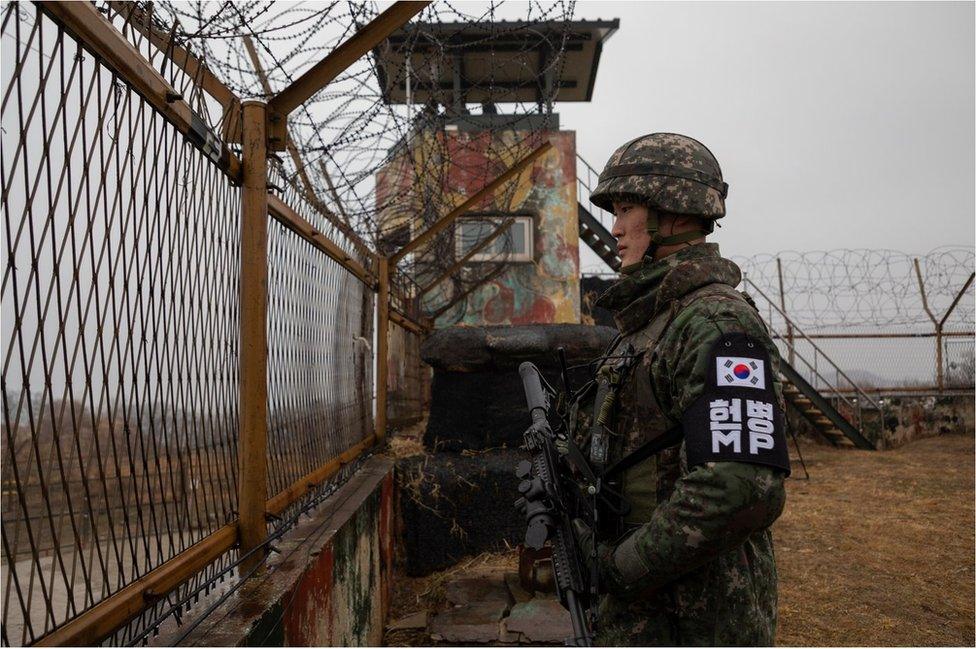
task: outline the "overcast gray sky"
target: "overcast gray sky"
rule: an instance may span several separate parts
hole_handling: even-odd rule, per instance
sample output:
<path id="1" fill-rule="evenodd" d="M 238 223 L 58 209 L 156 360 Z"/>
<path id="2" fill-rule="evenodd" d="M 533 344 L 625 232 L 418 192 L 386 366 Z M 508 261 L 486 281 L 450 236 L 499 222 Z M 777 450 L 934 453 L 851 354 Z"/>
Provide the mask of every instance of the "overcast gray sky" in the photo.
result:
<path id="1" fill-rule="evenodd" d="M 597 2 L 584 0 L 576 4 L 576 19 L 620 18 L 620 29 L 606 42 L 591 103 L 559 103 L 562 128 L 576 130 L 578 151 L 598 170 L 617 146 L 646 132 L 669 131 L 690 135 L 704 142 L 717 155 L 730 186 L 727 216 L 715 237 L 728 256 L 793 249 L 886 248 L 919 253 L 944 245 L 974 245 L 974 176 L 974 3 L 937 3 Z M 596 256 L 584 255 L 583 268 L 596 262 Z"/>

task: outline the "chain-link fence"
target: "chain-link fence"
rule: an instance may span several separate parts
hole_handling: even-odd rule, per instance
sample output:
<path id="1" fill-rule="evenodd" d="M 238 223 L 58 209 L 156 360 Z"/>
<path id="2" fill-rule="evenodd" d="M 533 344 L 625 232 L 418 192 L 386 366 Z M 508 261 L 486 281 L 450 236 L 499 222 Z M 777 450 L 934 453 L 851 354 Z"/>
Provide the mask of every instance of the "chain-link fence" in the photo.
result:
<path id="1" fill-rule="evenodd" d="M 181 623 L 192 602 L 216 587 L 230 593 L 261 565 L 270 543 L 339 485 L 393 424 L 417 421 L 429 399 L 429 383 L 419 358 L 419 340 L 432 324 L 422 311 L 424 291 L 455 286 L 455 294 L 435 303 L 447 309 L 505 265 L 505 254 L 471 271 L 453 255 L 454 218 L 512 194 L 521 174 L 549 149 L 540 134 L 549 126 L 573 3 L 527 3 L 525 21 L 496 21 L 495 4 L 486 17 L 449 6 L 397 2 L 381 14 L 373 4 L 292 6 L 281 3 L 100 2 L 5 3 L 2 8 L 2 169 L 3 239 L 7 257 L 2 283 L 3 497 L 2 532 L 3 644 L 145 644 L 165 618 Z M 455 60 L 459 32 L 485 22 L 486 77 L 464 76 L 464 87 L 481 93 L 491 110 L 514 90 L 495 76 L 494 47 L 514 61 L 548 53 L 539 91 L 516 99 L 516 106 L 532 105 L 509 121 L 485 114 L 491 129 L 511 131 L 526 112 L 536 111 L 530 126 L 494 145 L 471 167 L 462 148 L 446 149 L 432 134 L 451 121 L 476 122 L 459 95 L 441 114 L 436 92 L 420 111 L 388 101 L 391 84 L 434 81 L 439 62 Z M 383 195 L 381 179 L 414 139 L 430 143 L 411 167 L 411 181 Z M 394 79 L 377 68 L 379 55 L 425 64 Z M 464 185 L 449 195 L 430 188 L 451 177 L 464 177 Z M 428 23 L 392 34 L 423 9 Z M 425 208 L 393 219 L 397 205 Z"/>
<path id="2" fill-rule="evenodd" d="M 240 193 L 215 164 L 152 106 L 38 8 L 10 3 L 4 8 L 2 176 L 5 245 L 8 258 L 3 280 L 3 640 L 5 644 L 30 644 L 232 522 L 237 505 L 237 288 Z M 184 585 L 184 591 L 215 578 L 232 560 L 226 551 Z M 145 613 L 148 618 L 167 604 L 160 600 Z"/>
<path id="3" fill-rule="evenodd" d="M 42 643 L 144 643 L 164 617 L 183 613 L 193 600 L 241 572 L 242 561 L 264 555 L 266 542 L 290 523 L 294 512 L 331 490 L 349 465 L 375 442 L 373 369 L 375 292 L 372 264 L 305 193 L 294 175 L 273 161 L 265 184 L 282 195 L 271 220 L 264 216 L 266 252 L 247 247 L 242 229 L 242 161 L 215 136 L 243 132 L 240 101 L 219 101 L 221 93 L 185 55 L 177 66 L 176 44 L 133 22 L 133 5 L 106 2 L 99 12 L 89 3 L 9 4 L 3 6 L 3 116 L 2 149 L 3 239 L 7 257 L 2 283 L 3 495 L 2 533 L 3 645 Z M 263 493 L 261 497 L 259 543 L 237 550 L 243 524 L 241 495 L 253 481 L 241 444 L 242 404 L 259 402 L 266 412 Z M 242 271 L 265 267 L 267 292 L 264 338 L 253 341 L 242 335 L 242 311 L 253 306 Z M 245 393 L 240 378 L 243 365 L 258 357 L 266 364 L 266 392 Z M 420 372 L 409 353 L 401 364 L 410 381 Z"/>

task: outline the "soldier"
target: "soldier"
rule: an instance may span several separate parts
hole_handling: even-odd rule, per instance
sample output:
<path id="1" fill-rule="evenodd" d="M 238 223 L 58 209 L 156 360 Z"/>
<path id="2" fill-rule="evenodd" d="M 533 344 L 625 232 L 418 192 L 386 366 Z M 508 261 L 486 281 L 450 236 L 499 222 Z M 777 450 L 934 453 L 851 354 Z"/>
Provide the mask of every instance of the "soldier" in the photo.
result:
<path id="1" fill-rule="evenodd" d="M 597 302 L 614 313 L 620 336 L 602 362 L 601 371 L 610 375 L 613 422 L 605 424 L 606 440 L 597 431 L 580 443 L 630 506 L 613 533 L 597 532 L 600 599 L 596 642 L 602 645 L 772 645 L 775 636 L 777 581 L 770 526 L 784 509 L 784 479 L 789 472 L 778 353 L 758 312 L 736 288 L 742 277 L 736 264 L 720 256 L 717 244 L 703 241 L 724 214 L 727 189 L 718 163 L 706 146 L 686 136 L 656 132 L 636 139 L 619 148 L 609 159 L 590 201 L 615 214 L 614 231 L 622 261 L 621 278 Z M 586 556 L 593 556 L 593 534 L 581 521 L 574 521 Z M 606 413 L 607 403 L 595 404 L 593 413 Z M 608 456 L 602 456 L 599 447 L 609 447 Z"/>

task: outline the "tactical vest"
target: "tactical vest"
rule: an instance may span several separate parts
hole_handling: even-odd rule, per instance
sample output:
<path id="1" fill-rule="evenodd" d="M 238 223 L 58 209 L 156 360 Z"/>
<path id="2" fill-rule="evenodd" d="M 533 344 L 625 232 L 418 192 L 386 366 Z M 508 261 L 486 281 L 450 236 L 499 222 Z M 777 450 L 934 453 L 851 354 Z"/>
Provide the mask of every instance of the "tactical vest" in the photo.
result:
<path id="1" fill-rule="evenodd" d="M 669 326 L 686 307 L 699 299 L 719 299 L 746 302 L 746 298 L 732 287 L 723 283 L 712 283 L 699 288 L 672 302 L 668 308 L 657 314 L 642 328 L 619 337 L 608 349 L 607 357 L 631 344 L 639 357 L 617 391 L 616 407 L 612 429 L 614 433 L 610 449 L 610 465 L 623 461 L 669 431 L 674 431 L 680 422 L 666 417 L 652 383 L 651 369 L 657 359 L 657 349 Z M 682 470 L 680 435 L 668 447 L 622 471 L 615 481 L 630 509 L 622 521 L 626 527 L 647 522 L 658 503 L 668 499 Z"/>

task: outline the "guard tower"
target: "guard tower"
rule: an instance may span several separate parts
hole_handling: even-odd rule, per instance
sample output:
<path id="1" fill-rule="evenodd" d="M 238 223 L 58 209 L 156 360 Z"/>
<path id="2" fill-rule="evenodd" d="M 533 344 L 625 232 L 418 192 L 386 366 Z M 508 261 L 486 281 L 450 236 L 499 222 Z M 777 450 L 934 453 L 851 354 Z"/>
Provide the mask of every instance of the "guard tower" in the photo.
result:
<path id="1" fill-rule="evenodd" d="M 463 264 L 473 273 L 504 249 L 509 251 L 504 269 L 463 295 L 447 280 L 420 297 L 424 311 L 435 316 L 437 325 L 522 325 L 580 323 L 579 250 L 581 214 L 578 208 L 575 132 L 560 129 L 558 115 L 552 111 L 554 102 L 591 100 L 603 44 L 620 25 L 617 19 L 592 21 L 494 22 L 481 24 L 411 23 L 395 33 L 373 52 L 384 102 L 407 105 L 411 131 L 390 151 L 390 162 L 376 175 L 382 248 L 394 251 L 425 228 L 423 216 L 430 203 L 457 205 L 492 178 L 490 172 L 530 134 L 551 142 L 553 149 L 535 163 L 509 195 L 496 198 L 457 220 L 453 229 L 454 245 L 425 253 L 460 262 L 495 230 L 500 216 L 511 220 L 507 230 Z M 416 278 L 421 286 L 436 280 L 436 273 Z M 431 172 L 430 159 L 440 159 L 441 173 Z M 413 196 L 415 202 L 391 200 L 396 195 Z M 441 313 L 438 307 L 457 298 L 455 305 Z M 536 104 L 538 111 L 525 112 L 525 104 Z M 437 196 L 437 201 L 424 201 L 422 196 Z M 511 156 L 502 167 L 515 161 Z"/>

